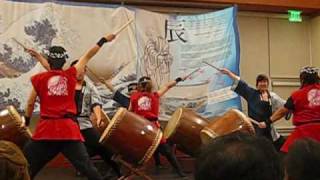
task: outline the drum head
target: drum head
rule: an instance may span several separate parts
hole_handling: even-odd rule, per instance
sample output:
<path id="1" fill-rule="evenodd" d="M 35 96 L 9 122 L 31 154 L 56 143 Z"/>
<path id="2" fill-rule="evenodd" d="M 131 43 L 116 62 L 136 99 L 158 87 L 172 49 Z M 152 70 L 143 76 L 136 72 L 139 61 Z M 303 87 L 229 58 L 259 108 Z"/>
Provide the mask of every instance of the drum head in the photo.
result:
<path id="1" fill-rule="evenodd" d="M 1 128 L 0 135 L 0 139 L 10 141 L 16 144 L 22 148 L 23 148 L 25 144 L 29 141 L 32 135 L 30 131 L 27 127 L 23 126 L 23 122 L 22 118 L 15 108 L 14 106 L 9 106 L 5 109 L 1 111 L 0 112 L 0 122 Z"/>
<path id="2" fill-rule="evenodd" d="M 12 117 L 13 118 L 17 121 L 17 122 L 22 123 L 22 119 L 20 115 L 17 111 L 14 106 L 8 106 L 7 109 L 9 110 L 10 114 Z"/>
<path id="3" fill-rule="evenodd" d="M 203 143 L 203 144 L 207 144 L 213 139 L 219 136 L 222 136 L 236 131 L 240 131 L 248 133 L 252 135 L 256 134 L 255 133 L 254 127 L 248 117 L 240 111 L 236 109 L 230 109 L 230 110 L 226 112 L 223 116 L 215 118 L 212 121 L 211 126 L 206 127 L 201 131 L 200 136 Z"/>
<path id="4" fill-rule="evenodd" d="M 105 140 L 111 135 L 113 130 L 114 130 L 116 126 L 121 120 L 127 111 L 125 108 L 119 108 L 119 109 L 113 117 L 111 121 L 109 123 L 107 127 L 102 134 L 99 140 L 100 144 L 101 143 Z"/>
<path id="5" fill-rule="evenodd" d="M 168 139 L 175 131 L 177 126 L 179 123 L 183 110 L 183 108 L 178 108 L 173 114 L 169 120 L 166 126 L 163 134 L 164 138 Z"/>

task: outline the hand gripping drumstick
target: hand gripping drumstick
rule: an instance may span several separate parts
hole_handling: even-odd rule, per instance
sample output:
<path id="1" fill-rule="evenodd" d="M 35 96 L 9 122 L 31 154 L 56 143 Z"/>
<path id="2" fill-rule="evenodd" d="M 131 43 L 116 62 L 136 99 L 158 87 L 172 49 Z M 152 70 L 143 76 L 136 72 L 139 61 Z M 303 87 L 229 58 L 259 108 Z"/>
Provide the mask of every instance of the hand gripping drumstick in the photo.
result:
<path id="1" fill-rule="evenodd" d="M 28 48 L 16 39 L 13 37 L 12 38 L 16 43 L 22 47 L 23 47 L 24 50 L 27 50 Z"/>
<path id="2" fill-rule="evenodd" d="M 132 19 L 128 21 L 128 22 L 123 25 L 117 30 L 112 34 L 117 35 L 125 29 L 129 24 L 133 22 L 134 19 L 132 17 Z"/>
<path id="3" fill-rule="evenodd" d="M 219 71 L 219 72 L 223 71 L 221 69 L 205 61 L 202 61 L 202 63 L 206 64 L 215 69 Z"/>

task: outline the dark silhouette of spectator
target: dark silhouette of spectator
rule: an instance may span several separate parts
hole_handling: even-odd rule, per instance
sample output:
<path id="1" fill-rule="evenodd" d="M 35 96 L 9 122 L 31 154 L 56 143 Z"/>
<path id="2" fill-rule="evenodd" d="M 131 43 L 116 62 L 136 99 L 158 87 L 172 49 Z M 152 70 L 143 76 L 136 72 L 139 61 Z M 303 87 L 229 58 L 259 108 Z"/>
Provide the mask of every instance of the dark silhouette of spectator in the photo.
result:
<path id="1" fill-rule="evenodd" d="M 22 152 L 19 148 L 19 147 L 14 144 L 13 143 L 8 141 L 0 140 L 0 179 L 3 180 L 30 180 L 30 178 L 28 172 L 28 163 Z"/>
<path id="2" fill-rule="evenodd" d="M 320 178 L 320 143 L 310 138 L 305 138 L 295 141 L 290 148 L 290 149 L 285 159 L 285 163 L 286 175 L 285 180 L 319 180 Z"/>
<path id="3" fill-rule="evenodd" d="M 202 151 L 196 162 L 195 180 L 200 180 L 269 180 L 283 180 L 283 172 L 279 156 L 270 141 L 263 137 L 259 137 L 253 136 L 239 132 L 235 132 L 227 135 L 215 138 L 207 146 L 203 147 Z"/>

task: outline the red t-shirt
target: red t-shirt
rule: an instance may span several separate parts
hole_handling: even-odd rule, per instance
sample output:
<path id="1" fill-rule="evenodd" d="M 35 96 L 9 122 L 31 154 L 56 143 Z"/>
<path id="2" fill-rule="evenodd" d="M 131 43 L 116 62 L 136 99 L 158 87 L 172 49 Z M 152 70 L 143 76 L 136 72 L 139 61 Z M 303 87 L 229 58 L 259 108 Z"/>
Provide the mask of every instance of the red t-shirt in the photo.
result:
<path id="1" fill-rule="evenodd" d="M 33 137 L 33 139 L 38 140 L 84 140 L 80 132 L 78 124 L 73 120 L 69 118 L 63 117 L 67 114 L 76 114 L 76 106 L 74 98 L 75 95 L 76 77 L 77 72 L 74 66 L 64 71 L 62 70 L 53 70 L 35 75 L 31 79 L 32 84 L 37 94 L 40 99 L 40 120 L 36 127 Z"/>
<path id="2" fill-rule="evenodd" d="M 157 120 L 157 119 L 159 115 L 159 110 L 160 98 L 158 93 L 156 92 L 151 93 L 145 92 L 136 92 L 131 95 L 130 99 L 132 111 L 141 116 L 147 119 L 152 120 Z"/>
<path id="3" fill-rule="evenodd" d="M 294 92 L 288 100 L 284 106 L 293 111 L 293 124 L 297 126 L 287 139 L 281 149 L 282 152 L 288 152 L 291 146 L 296 140 L 304 138 L 311 138 L 320 142 L 320 88 L 320 84 L 315 84 L 311 85 L 308 85 Z"/>
<path id="4" fill-rule="evenodd" d="M 320 84 L 314 84 L 312 85 L 308 85 L 299 90 L 294 92 L 291 96 L 293 103 L 294 108 L 293 111 L 293 124 L 296 125 L 303 124 L 309 121 L 319 121 L 320 123 Z"/>
<path id="5" fill-rule="evenodd" d="M 131 106 L 133 112 L 147 119 L 152 121 L 156 127 L 160 128 L 160 124 L 158 120 L 159 113 L 160 97 L 158 93 L 156 92 L 151 93 L 145 92 L 136 92 L 132 94 L 130 98 Z M 162 144 L 166 143 L 166 139 L 163 137 L 160 142 L 160 144 Z"/>

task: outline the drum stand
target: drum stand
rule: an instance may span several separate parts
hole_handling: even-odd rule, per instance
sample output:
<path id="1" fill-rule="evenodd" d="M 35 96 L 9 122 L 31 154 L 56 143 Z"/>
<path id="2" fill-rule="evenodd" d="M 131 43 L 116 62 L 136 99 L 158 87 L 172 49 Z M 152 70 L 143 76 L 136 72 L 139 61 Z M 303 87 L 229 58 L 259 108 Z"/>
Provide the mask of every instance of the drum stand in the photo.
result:
<path id="1" fill-rule="evenodd" d="M 116 162 L 118 162 L 127 168 L 130 172 L 126 175 L 123 176 L 118 179 L 119 180 L 123 180 L 133 175 L 134 174 L 141 177 L 146 180 L 152 180 L 151 178 L 144 173 L 138 168 L 134 168 L 132 165 L 125 161 L 121 159 L 122 158 L 118 155 L 113 158 Z"/>

